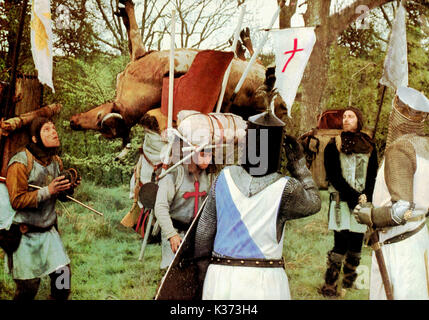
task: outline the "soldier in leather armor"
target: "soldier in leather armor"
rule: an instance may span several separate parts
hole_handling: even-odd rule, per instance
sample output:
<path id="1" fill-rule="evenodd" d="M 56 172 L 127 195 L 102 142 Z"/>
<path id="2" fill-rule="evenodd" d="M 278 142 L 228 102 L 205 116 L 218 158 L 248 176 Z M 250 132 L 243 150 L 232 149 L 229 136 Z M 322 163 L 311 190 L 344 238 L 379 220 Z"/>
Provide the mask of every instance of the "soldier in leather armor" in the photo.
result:
<path id="1" fill-rule="evenodd" d="M 320 211 L 320 198 L 318 189 L 307 167 L 301 145 L 292 137 L 288 136 L 284 141 L 288 160 L 287 167 L 292 176 L 285 176 L 279 173 L 284 123 L 269 111 L 249 118 L 246 150 L 243 154 L 242 165 L 227 166 L 223 169 L 211 187 L 206 205 L 198 221 L 195 239 L 194 255 L 198 262 L 199 294 L 205 299 L 291 299 L 282 253 L 285 221 L 308 216 Z"/>
<path id="2" fill-rule="evenodd" d="M 49 275 L 51 279 L 51 299 L 66 300 L 70 293 L 70 260 L 65 250 L 57 229 L 57 215 L 55 211 L 55 203 L 58 198 L 65 199 L 65 192 L 72 194 L 73 185 L 70 181 L 60 174 L 62 167 L 61 159 L 56 155 L 60 142 L 53 122 L 47 118 L 40 117 L 33 120 L 30 127 L 31 140 L 26 149 L 18 151 L 9 161 L 6 182 L 11 204 L 16 213 L 13 219 L 13 225 L 19 227 L 20 233 L 19 245 L 15 251 L 8 255 L 10 271 L 16 284 L 15 300 L 34 299 L 37 293 L 42 276 Z M 42 188 L 35 190 L 29 187 L 30 183 Z M 27 166 L 31 165 L 31 169 Z"/>
<path id="3" fill-rule="evenodd" d="M 427 118 L 429 111 L 429 101 L 420 91 L 407 87 L 398 87 L 390 115 L 387 141 L 384 159 L 377 176 L 372 202 L 357 206 L 354 213 L 359 221 L 378 231 L 379 243 L 384 259 L 394 299 L 429 299 L 429 266 L 428 262 L 429 238 L 425 219 L 429 206 L 428 187 L 429 159 L 429 138 L 424 133 L 424 122 Z M 386 294 L 379 267 L 373 252 L 371 275 L 370 292 L 370 299 L 386 299 Z"/>
<path id="4" fill-rule="evenodd" d="M 351 288 L 357 277 L 356 268 L 360 265 L 361 252 L 366 226 L 359 224 L 352 214 L 353 208 L 361 201 L 371 200 L 373 190 L 378 167 L 376 150 L 371 138 L 361 131 L 363 124 L 363 117 L 360 109 L 349 107 L 343 112 L 343 130 L 340 135 L 332 139 L 326 147 L 324 160 L 327 179 L 329 183 L 330 198 L 329 213 L 329 229 L 334 231 L 334 248 L 328 252 L 327 263 L 327 269 L 325 275 L 325 281 L 320 292 L 325 296 L 338 296 L 337 283 L 343 267 L 343 273 L 342 288 Z"/>

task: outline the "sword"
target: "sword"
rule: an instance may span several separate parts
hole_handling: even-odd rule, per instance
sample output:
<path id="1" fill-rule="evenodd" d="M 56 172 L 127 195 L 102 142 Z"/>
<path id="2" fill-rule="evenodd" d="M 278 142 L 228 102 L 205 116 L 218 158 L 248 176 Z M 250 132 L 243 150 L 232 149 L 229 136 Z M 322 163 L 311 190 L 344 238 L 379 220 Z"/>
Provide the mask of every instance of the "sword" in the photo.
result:
<path id="1" fill-rule="evenodd" d="M 371 234 L 370 236 L 371 246 L 374 251 L 377 261 L 382 279 L 387 299 L 389 300 L 393 300 L 393 294 L 391 285 L 384 258 L 379 240 L 379 238 L 378 231 L 374 229 L 369 227 L 370 229 Z"/>
<path id="2" fill-rule="evenodd" d="M 331 194 L 334 196 L 335 205 L 335 217 L 337 226 L 340 227 L 341 221 L 341 214 L 340 199 L 339 192 L 335 192 Z"/>
<path id="3" fill-rule="evenodd" d="M 374 251 L 381 276 L 386 295 L 388 300 L 393 300 L 393 294 L 392 287 L 390 281 L 383 254 L 379 240 L 379 236 L 378 231 L 373 228 L 368 226 L 370 233 L 369 239 L 371 247 Z M 363 198 L 359 198 L 359 204 L 365 204 L 367 201 L 366 195 L 363 194 Z"/>

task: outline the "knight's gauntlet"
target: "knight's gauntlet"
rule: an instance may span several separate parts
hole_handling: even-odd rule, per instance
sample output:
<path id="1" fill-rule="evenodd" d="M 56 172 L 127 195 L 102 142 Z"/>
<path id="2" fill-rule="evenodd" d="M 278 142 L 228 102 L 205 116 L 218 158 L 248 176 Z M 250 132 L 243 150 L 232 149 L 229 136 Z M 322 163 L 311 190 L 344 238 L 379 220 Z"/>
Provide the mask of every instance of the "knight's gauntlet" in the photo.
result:
<path id="1" fill-rule="evenodd" d="M 368 202 L 365 203 L 356 205 L 356 206 L 353 211 L 353 215 L 354 215 L 357 222 L 361 224 L 365 224 L 371 227 L 373 226 L 373 222 L 372 217 L 373 208 L 372 203 Z"/>
<path id="2" fill-rule="evenodd" d="M 354 213 L 358 222 L 362 223 L 379 228 L 395 226 L 405 224 L 408 220 L 413 218 L 414 204 L 410 202 L 402 200 L 399 200 L 391 206 L 382 207 L 378 208 L 372 208 L 369 210 L 366 208 L 364 208 L 360 205 L 356 206 Z"/>
<path id="3" fill-rule="evenodd" d="M 392 205 L 390 212 L 391 220 L 394 222 L 398 225 L 404 224 L 408 221 L 407 220 L 413 217 L 413 213 L 415 205 L 411 202 L 403 200 L 399 200 Z"/>

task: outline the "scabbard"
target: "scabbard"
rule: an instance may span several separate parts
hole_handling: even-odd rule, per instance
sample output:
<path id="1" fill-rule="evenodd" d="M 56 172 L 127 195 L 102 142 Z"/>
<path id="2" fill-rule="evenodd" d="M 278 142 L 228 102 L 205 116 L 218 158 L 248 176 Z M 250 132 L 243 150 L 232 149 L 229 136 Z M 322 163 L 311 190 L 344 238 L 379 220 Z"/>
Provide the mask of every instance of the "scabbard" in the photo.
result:
<path id="1" fill-rule="evenodd" d="M 371 242 L 371 246 L 375 253 L 376 258 L 379 268 L 383 283 L 387 299 L 388 300 L 393 300 L 393 294 L 391 285 L 384 258 L 379 241 L 378 231 L 374 230 L 373 231 L 370 238 Z"/>
<path id="2" fill-rule="evenodd" d="M 339 192 L 332 192 L 330 195 L 330 200 L 335 202 L 334 210 L 336 225 L 339 226 L 340 226 L 341 222 L 341 214 L 340 199 Z"/>

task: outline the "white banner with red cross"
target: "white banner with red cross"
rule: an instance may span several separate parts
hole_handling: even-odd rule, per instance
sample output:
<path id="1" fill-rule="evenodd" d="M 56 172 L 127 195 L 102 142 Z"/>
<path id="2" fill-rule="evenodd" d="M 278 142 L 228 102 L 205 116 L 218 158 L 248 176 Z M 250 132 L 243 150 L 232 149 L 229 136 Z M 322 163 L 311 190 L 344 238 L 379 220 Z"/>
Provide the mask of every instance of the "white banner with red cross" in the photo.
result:
<path id="1" fill-rule="evenodd" d="M 276 87 L 279 93 L 285 102 L 288 110 L 288 115 L 290 118 L 293 103 L 306 66 L 316 41 L 316 37 L 314 27 L 304 27 L 300 28 L 295 28 L 275 30 L 270 31 L 274 41 L 274 45 L 276 69 L 275 73 L 276 79 Z"/>

